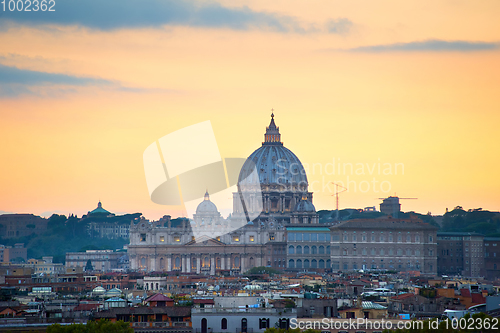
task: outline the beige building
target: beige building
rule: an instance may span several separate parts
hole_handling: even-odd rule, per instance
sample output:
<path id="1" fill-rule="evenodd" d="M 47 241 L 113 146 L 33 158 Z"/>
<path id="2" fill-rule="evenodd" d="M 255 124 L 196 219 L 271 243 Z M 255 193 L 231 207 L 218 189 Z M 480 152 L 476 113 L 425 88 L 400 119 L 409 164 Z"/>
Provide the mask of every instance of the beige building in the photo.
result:
<path id="1" fill-rule="evenodd" d="M 362 219 L 345 221 L 330 228 L 332 232 L 331 247 L 331 255 L 332 269 L 337 270 L 382 269 L 402 271 L 420 271 L 424 273 L 437 274 L 437 228 L 418 219 L 397 219 L 389 217 L 384 217 L 377 219 Z"/>
<path id="2" fill-rule="evenodd" d="M 24 243 L 17 243 L 12 247 L 13 246 L 8 246 L 0 245 L 0 262 L 7 263 L 12 262 L 18 260 L 21 262 L 26 262 L 27 260 L 27 248 L 24 247 Z"/>

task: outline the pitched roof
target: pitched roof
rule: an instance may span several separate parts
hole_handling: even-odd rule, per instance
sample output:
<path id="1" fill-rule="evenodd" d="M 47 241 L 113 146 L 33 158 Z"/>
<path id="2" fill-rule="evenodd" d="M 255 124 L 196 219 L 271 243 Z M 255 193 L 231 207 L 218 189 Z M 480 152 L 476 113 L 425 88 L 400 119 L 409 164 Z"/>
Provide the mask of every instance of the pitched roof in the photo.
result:
<path id="1" fill-rule="evenodd" d="M 409 298 L 413 296 L 416 296 L 412 293 L 404 293 L 406 294 L 402 294 L 395 296 L 391 297 L 392 300 L 401 300 Z"/>
<path id="2" fill-rule="evenodd" d="M 168 301 L 173 301 L 173 299 L 169 298 L 164 295 L 160 293 L 158 293 L 149 297 L 144 301 L 147 302 L 151 302 Z"/>
<path id="3" fill-rule="evenodd" d="M 482 294 L 478 293 L 473 293 L 471 294 L 472 298 L 472 303 L 481 304 L 486 303 L 486 299 L 485 298 Z"/>
<path id="4" fill-rule="evenodd" d="M 470 289 L 460 289 L 461 296 L 468 297 L 472 296 L 471 295 L 470 291 L 468 290 Z"/>
<path id="5" fill-rule="evenodd" d="M 369 301 L 363 301 L 362 304 L 362 308 L 365 310 L 371 309 L 380 310 L 387 309 L 387 307 L 385 307 L 379 304 Z"/>

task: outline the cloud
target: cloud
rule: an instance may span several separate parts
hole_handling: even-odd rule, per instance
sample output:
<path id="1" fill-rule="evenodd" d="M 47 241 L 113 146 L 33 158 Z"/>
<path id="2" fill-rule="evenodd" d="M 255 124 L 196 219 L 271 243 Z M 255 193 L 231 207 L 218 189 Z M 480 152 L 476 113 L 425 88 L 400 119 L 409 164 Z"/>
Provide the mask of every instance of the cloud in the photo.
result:
<path id="1" fill-rule="evenodd" d="M 500 45 L 499 43 L 484 42 L 462 41 L 427 40 L 425 41 L 419 41 L 404 43 L 400 43 L 380 45 L 364 46 L 350 49 L 347 51 L 362 52 L 391 52 L 395 51 L 410 52 L 464 52 L 483 51 L 487 51 L 499 49 Z"/>
<path id="2" fill-rule="evenodd" d="M 329 33 L 344 35 L 350 32 L 350 31 L 353 26 L 353 22 L 346 18 L 339 18 L 337 19 L 332 19 L 327 22 L 326 27 Z"/>
<path id="3" fill-rule="evenodd" d="M 51 73 L 16 68 L 7 66 L 0 64 L 0 97 L 16 97 L 20 95 L 32 94 L 32 95 L 65 93 L 73 91 L 75 86 L 110 85 L 116 84 L 110 81 L 97 78 L 83 77 L 79 77 L 65 74 Z M 65 89 L 60 87 L 65 85 Z"/>
<path id="4" fill-rule="evenodd" d="M 104 0 L 65 0 L 56 2 L 55 11 L 49 12 L 34 11 L 28 12 L 6 11 L 2 13 L 3 17 L 4 27 L 8 21 L 30 26 L 49 25 L 77 25 L 99 30 L 111 30 L 125 28 L 137 28 L 160 27 L 166 25 L 179 25 L 201 27 L 226 28 L 238 30 L 247 30 L 252 28 L 267 29 L 283 32 L 299 32 L 303 30 L 295 18 L 269 13 L 252 11 L 249 7 L 229 8 L 214 2 L 200 2 L 192 0 L 183 1 L 175 0 Z"/>

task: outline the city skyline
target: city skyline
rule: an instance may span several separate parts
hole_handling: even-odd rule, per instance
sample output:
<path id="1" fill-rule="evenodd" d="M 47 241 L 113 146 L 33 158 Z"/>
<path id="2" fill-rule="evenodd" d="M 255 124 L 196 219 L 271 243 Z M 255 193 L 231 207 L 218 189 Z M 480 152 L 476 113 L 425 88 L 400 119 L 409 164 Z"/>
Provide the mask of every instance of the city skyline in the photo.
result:
<path id="1" fill-rule="evenodd" d="M 149 198 L 141 156 L 148 145 L 171 132 L 210 119 L 222 157 L 246 158 L 261 145 L 272 110 L 285 147 L 294 151 L 305 166 L 316 209 L 335 209 L 333 182 L 351 183 L 350 190 L 339 195 L 340 208 L 379 207 L 379 198 L 394 195 L 419 198 L 402 202 L 402 210 L 439 215 L 459 205 L 466 209 L 479 208 L 500 211 L 500 178 L 497 173 L 500 134 L 496 130 L 500 115 L 495 91 L 500 79 L 498 65 L 500 24 L 496 18 L 500 5 L 492 1 L 479 4 L 460 2 L 348 2 L 252 1 L 186 2 L 175 12 L 171 2 L 149 1 L 148 5 L 169 17 L 152 16 L 146 22 L 125 7 L 118 9 L 114 20 L 74 14 L 68 4 L 56 3 L 56 15 L 26 16 L 5 12 L 0 23 L 0 132 L 2 164 L 0 179 L 0 212 L 86 214 L 101 201 L 106 209 L 115 214 L 141 212 L 147 219 L 182 215 L 181 207 L 155 205 Z M 382 191 L 373 182 L 388 184 L 391 189 Z M 97 1 L 88 4 L 98 11 Z"/>

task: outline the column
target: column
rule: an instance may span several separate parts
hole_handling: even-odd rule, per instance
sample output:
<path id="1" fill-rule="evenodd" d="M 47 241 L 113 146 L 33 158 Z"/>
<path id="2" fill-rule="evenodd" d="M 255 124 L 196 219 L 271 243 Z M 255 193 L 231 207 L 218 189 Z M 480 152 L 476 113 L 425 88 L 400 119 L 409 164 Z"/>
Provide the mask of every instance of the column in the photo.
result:
<path id="1" fill-rule="evenodd" d="M 186 256 L 184 255 L 182 255 L 181 260 L 181 271 L 182 273 L 186 272 Z"/>
<path id="2" fill-rule="evenodd" d="M 168 272 L 172 271 L 172 258 L 170 254 L 167 258 L 167 270 Z"/>
<path id="3" fill-rule="evenodd" d="M 149 256 L 150 258 L 150 269 L 148 270 L 152 271 L 156 271 L 156 259 L 157 255 L 155 254 L 153 254 Z"/>
<path id="4" fill-rule="evenodd" d="M 231 254 L 229 254 L 227 258 L 228 260 L 228 266 L 227 266 L 230 271 L 232 269 L 231 260 Z"/>
<path id="5" fill-rule="evenodd" d="M 245 262 L 245 258 L 244 254 L 241 254 L 240 257 L 240 269 L 241 273 L 244 273 L 246 268 Z"/>
<path id="6" fill-rule="evenodd" d="M 191 272 L 191 262 L 190 258 L 191 260 L 190 254 L 189 254 L 186 259 L 186 272 L 189 273 Z"/>
<path id="7" fill-rule="evenodd" d="M 200 274 L 201 272 L 201 259 L 199 254 L 196 259 L 197 261 L 197 274 Z"/>
<path id="8" fill-rule="evenodd" d="M 215 268 L 216 266 L 215 261 L 215 257 L 212 255 L 211 254 L 210 261 L 210 275 L 215 275 Z"/>

